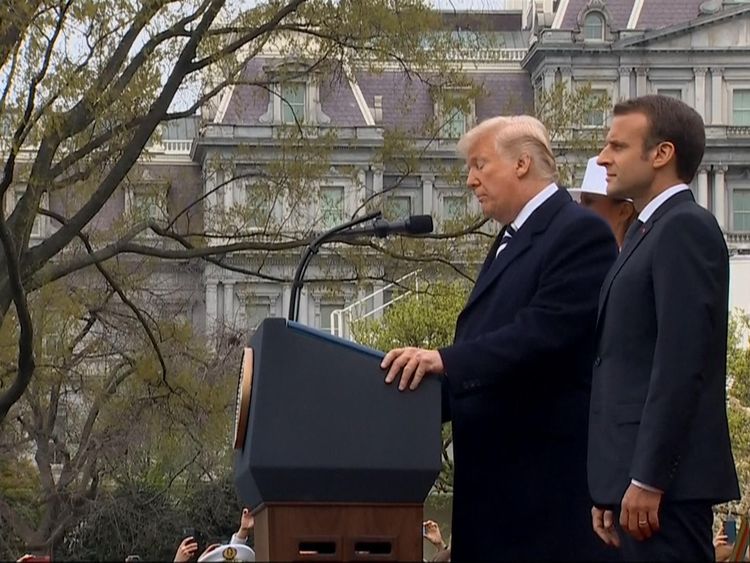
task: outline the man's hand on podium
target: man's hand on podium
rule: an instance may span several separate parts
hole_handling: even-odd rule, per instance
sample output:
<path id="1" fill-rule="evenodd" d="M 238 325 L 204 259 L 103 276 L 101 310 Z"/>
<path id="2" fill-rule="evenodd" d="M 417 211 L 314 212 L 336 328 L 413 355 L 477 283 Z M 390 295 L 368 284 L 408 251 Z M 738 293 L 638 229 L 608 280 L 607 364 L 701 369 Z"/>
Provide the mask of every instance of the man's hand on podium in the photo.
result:
<path id="1" fill-rule="evenodd" d="M 401 371 L 401 378 L 399 384 L 399 390 L 403 391 L 408 387 L 412 390 L 416 389 L 427 374 L 442 374 L 445 370 L 441 356 L 437 350 L 428 350 L 411 347 L 394 349 L 387 353 L 381 364 L 381 368 L 389 370 L 384 381 L 390 385 Z"/>

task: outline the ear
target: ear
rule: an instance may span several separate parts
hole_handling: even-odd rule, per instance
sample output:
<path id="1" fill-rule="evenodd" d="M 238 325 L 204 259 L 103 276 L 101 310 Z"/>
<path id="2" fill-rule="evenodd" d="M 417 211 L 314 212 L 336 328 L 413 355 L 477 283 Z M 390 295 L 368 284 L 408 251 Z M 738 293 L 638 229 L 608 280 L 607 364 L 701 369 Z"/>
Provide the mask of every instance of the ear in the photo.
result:
<path id="1" fill-rule="evenodd" d="M 670 141 L 665 141 L 658 144 L 655 148 L 655 153 L 653 167 L 657 169 L 660 169 L 666 166 L 672 161 L 676 166 L 676 155 L 674 146 Z"/>
<path id="2" fill-rule="evenodd" d="M 627 201 L 621 201 L 618 207 L 618 218 L 625 221 L 633 217 L 634 219 L 637 214 L 634 206 L 631 202 Z"/>
<path id="3" fill-rule="evenodd" d="M 531 158 L 529 154 L 524 152 L 520 154 L 516 162 L 515 170 L 518 178 L 522 178 L 529 172 L 531 164 Z"/>

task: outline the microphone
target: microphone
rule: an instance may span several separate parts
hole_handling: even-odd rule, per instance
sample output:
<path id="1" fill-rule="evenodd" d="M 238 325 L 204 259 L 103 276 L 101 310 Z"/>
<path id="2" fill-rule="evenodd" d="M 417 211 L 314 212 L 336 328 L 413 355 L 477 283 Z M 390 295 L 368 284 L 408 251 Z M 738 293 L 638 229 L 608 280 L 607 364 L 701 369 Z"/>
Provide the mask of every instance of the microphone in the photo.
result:
<path id="1" fill-rule="evenodd" d="M 337 233 L 337 237 L 346 236 L 376 236 L 380 238 L 384 238 L 393 234 L 409 234 L 414 235 L 431 233 L 434 229 L 432 216 L 428 215 L 412 215 L 406 219 L 390 222 L 379 218 L 374 221 L 372 226 L 361 228 L 353 228 Z"/>

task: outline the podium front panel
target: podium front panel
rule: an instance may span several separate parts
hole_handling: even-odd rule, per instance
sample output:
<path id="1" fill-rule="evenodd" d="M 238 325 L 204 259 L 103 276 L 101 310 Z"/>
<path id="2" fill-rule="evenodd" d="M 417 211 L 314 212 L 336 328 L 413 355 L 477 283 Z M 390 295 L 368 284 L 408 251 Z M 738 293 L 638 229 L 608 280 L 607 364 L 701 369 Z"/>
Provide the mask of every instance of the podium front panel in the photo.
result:
<path id="1" fill-rule="evenodd" d="M 426 377 L 416 391 L 399 391 L 396 384 L 386 385 L 380 363 L 384 354 L 283 319 L 266 319 L 248 344 L 253 350 L 253 379 L 244 447 L 235 452 L 235 480 L 241 496 L 251 507 L 270 502 L 423 502 L 441 467 L 440 401 L 441 385 L 438 377 Z"/>

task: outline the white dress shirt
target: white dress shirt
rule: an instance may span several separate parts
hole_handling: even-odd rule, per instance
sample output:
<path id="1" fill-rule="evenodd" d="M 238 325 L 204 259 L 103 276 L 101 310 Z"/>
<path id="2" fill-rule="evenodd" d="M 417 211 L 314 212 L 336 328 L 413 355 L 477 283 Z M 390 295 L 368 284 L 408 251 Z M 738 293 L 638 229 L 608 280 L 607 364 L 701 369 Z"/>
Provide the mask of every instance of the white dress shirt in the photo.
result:
<path id="1" fill-rule="evenodd" d="M 546 201 L 558 191 L 558 187 L 555 183 L 551 183 L 530 200 L 525 205 L 514 220 L 510 223 L 513 228 L 517 232 L 533 213 L 535 211 Z M 496 252 L 496 257 L 507 246 L 508 242 L 505 242 L 499 246 Z"/>

